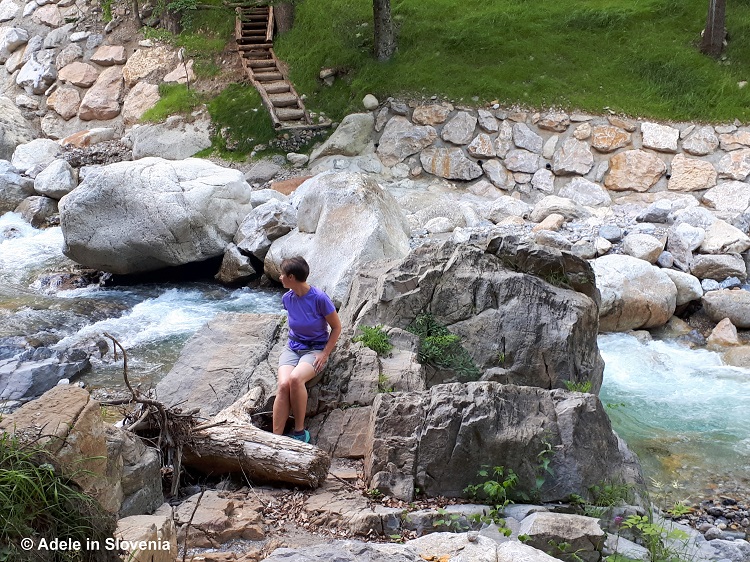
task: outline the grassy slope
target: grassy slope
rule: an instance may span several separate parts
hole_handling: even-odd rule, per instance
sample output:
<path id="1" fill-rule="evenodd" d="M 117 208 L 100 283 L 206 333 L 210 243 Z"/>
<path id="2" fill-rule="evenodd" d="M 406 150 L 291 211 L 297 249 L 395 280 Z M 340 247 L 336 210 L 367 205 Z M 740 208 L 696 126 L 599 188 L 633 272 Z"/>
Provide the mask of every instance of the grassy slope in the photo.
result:
<path id="1" fill-rule="evenodd" d="M 695 47 L 705 20 L 708 0 L 421 0 L 391 0 L 394 17 L 399 28 L 398 53 L 386 65 L 372 60 L 372 0 L 305 0 L 298 5 L 294 29 L 276 41 L 277 54 L 289 63 L 297 89 L 310 95 L 309 106 L 337 117 L 361 108 L 360 99 L 369 91 L 380 97 L 391 95 L 434 95 L 469 102 L 476 95 L 481 103 L 496 100 L 504 105 L 519 104 L 541 108 L 553 106 L 599 113 L 606 107 L 631 115 L 661 119 L 720 121 L 735 120 L 750 121 L 750 86 L 741 90 L 736 83 L 750 79 L 750 0 L 740 0 L 727 7 L 727 26 L 730 38 L 725 60 L 717 62 L 700 54 Z M 319 70 L 331 66 L 346 72 L 344 78 L 328 89 L 317 80 Z"/>

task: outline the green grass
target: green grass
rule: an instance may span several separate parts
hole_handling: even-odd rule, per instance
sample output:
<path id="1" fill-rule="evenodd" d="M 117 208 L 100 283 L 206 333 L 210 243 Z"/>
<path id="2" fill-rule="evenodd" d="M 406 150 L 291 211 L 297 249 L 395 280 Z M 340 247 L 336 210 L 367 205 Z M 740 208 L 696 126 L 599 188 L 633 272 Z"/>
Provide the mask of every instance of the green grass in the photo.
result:
<path id="1" fill-rule="evenodd" d="M 161 83 L 159 86 L 160 99 L 155 106 L 145 112 L 141 118 L 141 122 L 159 122 L 163 121 L 168 117 L 175 114 L 186 115 L 202 103 L 201 96 L 193 90 L 188 90 L 186 85 L 181 84 Z"/>
<path id="2" fill-rule="evenodd" d="M 54 560 L 62 562 L 78 562 L 104 560 L 101 551 L 83 548 L 87 540 L 96 541 L 103 545 L 106 538 L 112 536 L 115 528 L 115 517 L 103 510 L 95 500 L 81 492 L 79 488 L 56 467 L 47 453 L 37 445 L 22 445 L 15 438 L 3 433 L 0 437 L 0 522 L 0 560 L 7 562 L 21 562 L 32 559 L 47 560 L 52 558 L 43 556 L 44 552 L 33 550 L 27 553 L 21 546 L 21 539 L 30 538 L 36 546 L 41 538 L 77 541 L 83 546 L 81 551 L 63 551 L 55 553 Z"/>
<path id="3" fill-rule="evenodd" d="M 380 97 L 434 95 L 456 101 L 485 103 L 496 100 L 503 105 L 519 104 L 536 108 L 559 107 L 602 114 L 604 107 L 636 117 L 708 121 L 750 120 L 750 86 L 741 90 L 736 83 L 750 79 L 750 1 L 727 6 L 727 26 L 730 38 L 725 60 L 717 61 L 699 53 L 696 46 L 708 12 L 706 0 L 496 0 L 490 3 L 483 0 L 392 0 L 391 5 L 398 32 L 398 51 L 389 63 L 379 63 L 372 58 L 372 0 L 308 0 L 298 4 L 294 30 L 274 41 L 277 54 L 291 66 L 291 75 L 299 92 L 308 94 L 308 105 L 336 118 L 361 109 L 361 98 L 368 92 Z M 332 87 L 323 86 L 318 79 L 320 68 L 334 67 L 341 73 Z"/>

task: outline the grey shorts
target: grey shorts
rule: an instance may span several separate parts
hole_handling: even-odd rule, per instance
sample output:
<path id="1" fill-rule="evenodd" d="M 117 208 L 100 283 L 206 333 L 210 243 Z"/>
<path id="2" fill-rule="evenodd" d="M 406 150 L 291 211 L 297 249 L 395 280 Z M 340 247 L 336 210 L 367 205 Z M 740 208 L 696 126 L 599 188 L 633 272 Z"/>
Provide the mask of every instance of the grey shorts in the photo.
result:
<path id="1" fill-rule="evenodd" d="M 279 358 L 279 367 L 284 366 L 291 366 L 295 367 L 301 362 L 307 363 L 313 366 L 316 353 L 322 350 L 305 350 L 298 352 L 291 349 L 288 344 L 282 351 Z M 307 381 L 306 386 L 309 388 L 315 385 L 321 380 L 323 373 L 321 369 L 311 380 Z"/>
<path id="2" fill-rule="evenodd" d="M 286 365 L 295 367 L 301 362 L 308 363 L 313 366 L 317 351 L 318 352 L 322 350 L 303 350 L 299 352 L 292 350 L 287 343 L 287 345 L 282 351 L 279 358 L 279 366 L 286 366 Z"/>

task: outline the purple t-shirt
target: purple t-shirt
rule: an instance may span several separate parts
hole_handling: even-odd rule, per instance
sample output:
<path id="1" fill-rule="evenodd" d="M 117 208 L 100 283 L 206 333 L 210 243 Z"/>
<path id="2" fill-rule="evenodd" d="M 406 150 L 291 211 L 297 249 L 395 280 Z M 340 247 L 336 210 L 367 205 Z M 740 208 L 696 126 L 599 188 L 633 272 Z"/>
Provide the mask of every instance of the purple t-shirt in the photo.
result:
<path id="1" fill-rule="evenodd" d="M 291 349 L 297 351 L 305 349 L 323 349 L 329 338 L 328 325 L 325 317 L 335 311 L 335 307 L 331 300 L 323 291 L 311 286 L 309 291 L 304 296 L 298 297 L 291 289 L 281 297 L 283 306 L 288 313 L 289 337 L 289 345 Z"/>

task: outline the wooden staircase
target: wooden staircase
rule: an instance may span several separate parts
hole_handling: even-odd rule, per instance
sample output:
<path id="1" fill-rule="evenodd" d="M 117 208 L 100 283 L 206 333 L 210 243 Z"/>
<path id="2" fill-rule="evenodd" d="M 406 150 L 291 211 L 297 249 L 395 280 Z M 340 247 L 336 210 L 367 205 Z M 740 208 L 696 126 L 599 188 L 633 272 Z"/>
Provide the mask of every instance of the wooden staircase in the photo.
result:
<path id="1" fill-rule="evenodd" d="M 236 17 L 235 33 L 243 67 L 252 84 L 259 92 L 264 104 L 269 112 L 275 128 L 281 130 L 319 128 L 319 125 L 313 125 L 308 112 L 273 51 L 273 6 L 254 3 L 235 5 Z"/>

